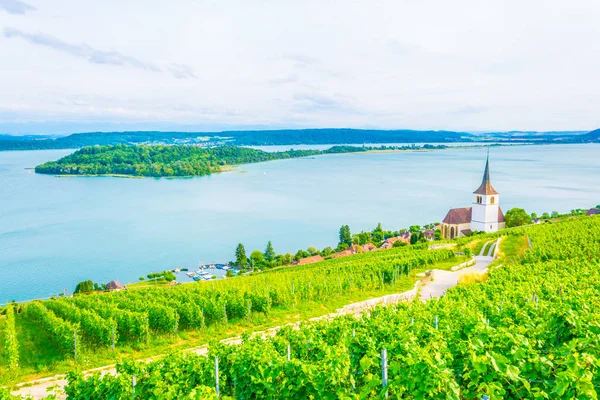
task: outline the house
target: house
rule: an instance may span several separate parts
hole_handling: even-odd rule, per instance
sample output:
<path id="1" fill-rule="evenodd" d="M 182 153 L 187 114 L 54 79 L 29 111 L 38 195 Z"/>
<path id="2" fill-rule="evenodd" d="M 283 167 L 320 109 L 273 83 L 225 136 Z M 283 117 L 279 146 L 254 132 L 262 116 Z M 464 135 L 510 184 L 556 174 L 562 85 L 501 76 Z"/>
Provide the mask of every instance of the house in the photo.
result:
<path id="1" fill-rule="evenodd" d="M 336 253 L 332 255 L 332 258 L 338 258 L 347 256 L 351 255 L 356 254 L 352 248 L 352 247 L 349 248 L 343 251 Z"/>
<path id="2" fill-rule="evenodd" d="M 408 243 L 410 243 L 411 236 L 412 236 L 410 232 L 408 231 L 406 231 L 402 233 L 397 237 L 404 241 Z"/>
<path id="3" fill-rule="evenodd" d="M 127 288 L 118 281 L 112 280 L 114 281 L 110 281 L 107 285 L 107 289 L 110 291 L 117 291 L 122 290 Z"/>
<path id="4" fill-rule="evenodd" d="M 505 224 L 504 215 L 499 205 L 500 201 L 499 193 L 492 186 L 490 177 L 489 160 L 489 149 L 482 182 L 478 189 L 473 193 L 474 195 L 472 207 L 462 208 L 457 208 L 449 210 L 441 225 L 440 229 L 444 238 L 449 239 L 460 237 L 467 236 L 476 231 L 489 232 L 495 232 L 505 228 Z"/>
<path id="5" fill-rule="evenodd" d="M 324 261 L 324 259 L 323 257 L 319 255 L 315 255 L 315 256 L 308 257 L 300 259 L 297 263 L 293 264 L 296 265 L 305 265 L 315 263 L 322 261 Z"/>
<path id="6" fill-rule="evenodd" d="M 377 247 L 371 243 L 368 243 L 362 246 L 362 251 L 364 252 L 368 252 L 372 251 L 377 250 Z"/>
<path id="7" fill-rule="evenodd" d="M 428 229 L 424 231 L 423 230 L 423 235 L 425 238 L 426 239 L 431 241 L 435 239 L 435 230 L 433 229 Z"/>
<path id="8" fill-rule="evenodd" d="M 591 209 L 587 211 L 586 216 L 599 215 L 600 215 L 600 209 L 596 208 L 591 208 Z"/>

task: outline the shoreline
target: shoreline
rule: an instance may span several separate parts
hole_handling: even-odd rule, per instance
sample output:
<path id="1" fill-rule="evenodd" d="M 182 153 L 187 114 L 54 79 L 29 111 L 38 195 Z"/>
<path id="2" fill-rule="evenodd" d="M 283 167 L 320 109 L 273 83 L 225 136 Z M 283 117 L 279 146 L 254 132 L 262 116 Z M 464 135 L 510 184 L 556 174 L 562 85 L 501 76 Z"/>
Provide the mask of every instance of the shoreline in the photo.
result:
<path id="1" fill-rule="evenodd" d="M 442 151 L 456 149 L 479 149 L 487 147 L 504 147 L 540 145 L 536 143 L 525 143 L 503 144 L 494 143 L 489 145 L 483 144 L 458 146 L 447 146 L 443 148 L 423 148 L 423 146 L 405 149 L 398 148 L 384 149 L 380 149 L 371 147 L 367 150 L 359 150 L 363 147 L 356 147 L 358 151 L 352 151 L 336 153 L 323 153 L 310 156 L 301 157 L 285 158 L 281 160 L 300 159 L 307 159 L 318 156 L 355 154 L 370 153 L 424 153 L 434 151 Z M 100 177 L 134 179 L 146 179 L 150 178 L 159 179 L 188 179 L 200 177 L 205 177 L 220 173 L 229 172 L 247 172 L 238 167 L 242 165 L 255 164 L 280 160 L 267 160 L 251 163 L 219 166 L 219 170 L 208 174 L 200 175 L 168 176 L 150 176 L 122 174 L 62 174 L 40 173 L 36 172 L 34 167 L 25 168 L 28 170 L 34 170 L 35 174 L 48 175 L 60 178 L 75 178 L 79 177 L 86 178 L 96 178 Z M 444 146 L 444 143 L 439 143 L 434 146 Z"/>

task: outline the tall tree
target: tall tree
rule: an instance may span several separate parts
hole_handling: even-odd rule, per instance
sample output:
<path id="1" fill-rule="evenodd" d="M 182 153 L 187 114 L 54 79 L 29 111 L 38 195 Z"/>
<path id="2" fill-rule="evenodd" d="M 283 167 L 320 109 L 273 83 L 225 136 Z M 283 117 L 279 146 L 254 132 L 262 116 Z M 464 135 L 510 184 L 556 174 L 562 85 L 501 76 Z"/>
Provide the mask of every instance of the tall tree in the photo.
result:
<path id="1" fill-rule="evenodd" d="M 505 216 L 506 227 L 513 227 L 520 226 L 528 224 L 531 224 L 532 220 L 530 215 L 528 215 L 524 209 L 520 208 L 515 208 L 508 210 Z"/>
<path id="2" fill-rule="evenodd" d="M 242 267 L 246 265 L 248 260 L 246 254 L 245 248 L 242 243 L 239 243 L 236 249 L 235 253 L 236 261 L 236 265 Z"/>
<path id="3" fill-rule="evenodd" d="M 251 254 L 250 258 L 252 263 L 252 266 L 257 267 L 261 266 L 264 262 L 264 257 L 263 253 L 258 250 L 254 250 Z"/>
<path id="4" fill-rule="evenodd" d="M 377 227 L 373 230 L 372 235 L 372 240 L 376 242 L 383 241 L 384 237 L 384 234 L 383 229 L 381 223 L 378 223 Z"/>
<path id="5" fill-rule="evenodd" d="M 348 225 L 344 225 L 340 228 L 339 235 L 339 243 L 347 246 L 351 246 L 352 244 L 352 237 L 350 229 Z"/>
<path id="6" fill-rule="evenodd" d="M 267 262 L 271 263 L 272 262 L 275 260 L 276 254 L 273 247 L 272 242 L 269 240 L 266 247 L 264 254 L 264 258 Z"/>

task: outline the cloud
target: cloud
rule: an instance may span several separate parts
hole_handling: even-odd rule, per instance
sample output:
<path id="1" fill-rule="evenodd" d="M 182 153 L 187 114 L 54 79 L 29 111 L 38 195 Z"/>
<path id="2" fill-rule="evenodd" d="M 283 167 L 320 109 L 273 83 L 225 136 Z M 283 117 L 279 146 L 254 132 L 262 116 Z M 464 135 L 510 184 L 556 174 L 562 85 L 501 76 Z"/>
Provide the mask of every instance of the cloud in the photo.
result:
<path id="1" fill-rule="evenodd" d="M 276 78 L 269 80 L 269 84 L 277 86 L 277 85 L 281 85 L 293 83 L 297 83 L 300 79 L 295 75 L 288 75 L 288 76 L 280 78 Z"/>
<path id="2" fill-rule="evenodd" d="M 284 54 L 281 59 L 292 61 L 296 67 L 302 68 L 321 63 L 319 59 L 310 56 L 299 54 Z"/>
<path id="3" fill-rule="evenodd" d="M 296 94 L 293 98 L 295 102 L 294 110 L 298 112 L 336 112 L 352 114 L 360 113 L 358 109 L 350 103 L 349 99 L 344 96 L 334 95 L 336 96 L 329 96 L 317 94 Z"/>
<path id="4" fill-rule="evenodd" d="M 474 106 L 468 105 L 466 106 L 460 107 L 452 111 L 451 110 L 451 114 L 458 115 L 469 115 L 482 113 L 486 112 L 490 110 L 489 107 L 479 106 Z"/>
<path id="5" fill-rule="evenodd" d="M 4 9 L 6 11 L 11 14 L 23 15 L 29 11 L 33 11 L 37 9 L 30 5 L 19 0 L 0 0 L 0 9 Z"/>
<path id="6" fill-rule="evenodd" d="M 398 41 L 399 40 L 392 40 L 387 43 L 387 47 L 391 50 L 392 53 L 399 55 L 405 55 L 409 54 L 414 53 L 421 50 L 417 46 Z"/>
<path id="7" fill-rule="evenodd" d="M 188 66 L 179 64 L 172 64 L 167 67 L 167 68 L 172 74 L 175 78 L 180 79 L 193 79 L 197 78 L 192 68 Z"/>
<path id="8" fill-rule="evenodd" d="M 134 57 L 128 56 L 115 51 L 107 51 L 95 49 L 86 44 L 72 44 L 50 35 L 41 33 L 31 34 L 11 27 L 3 29 L 5 38 L 21 38 L 33 44 L 47 47 L 84 59 L 93 64 L 109 65 L 129 67 L 156 72 L 162 72 L 169 71 L 176 79 L 187 79 L 196 77 L 191 67 L 177 64 L 172 64 L 167 67 L 166 70 L 152 63 L 142 61 Z"/>

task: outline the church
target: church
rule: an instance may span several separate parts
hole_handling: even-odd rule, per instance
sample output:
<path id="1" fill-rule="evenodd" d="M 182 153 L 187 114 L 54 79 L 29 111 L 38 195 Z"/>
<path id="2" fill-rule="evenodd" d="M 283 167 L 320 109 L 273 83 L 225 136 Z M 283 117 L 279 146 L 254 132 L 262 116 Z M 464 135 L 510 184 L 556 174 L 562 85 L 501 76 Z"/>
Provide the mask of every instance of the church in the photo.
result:
<path id="1" fill-rule="evenodd" d="M 489 160 L 489 149 L 482 182 L 478 189 L 473 194 L 473 202 L 472 207 L 464 208 L 457 208 L 449 210 L 440 227 L 443 238 L 448 239 L 459 237 L 467 236 L 473 232 L 481 231 L 488 232 L 494 232 L 505 228 L 504 215 L 499 204 L 499 194 L 492 186 L 490 177 Z"/>

